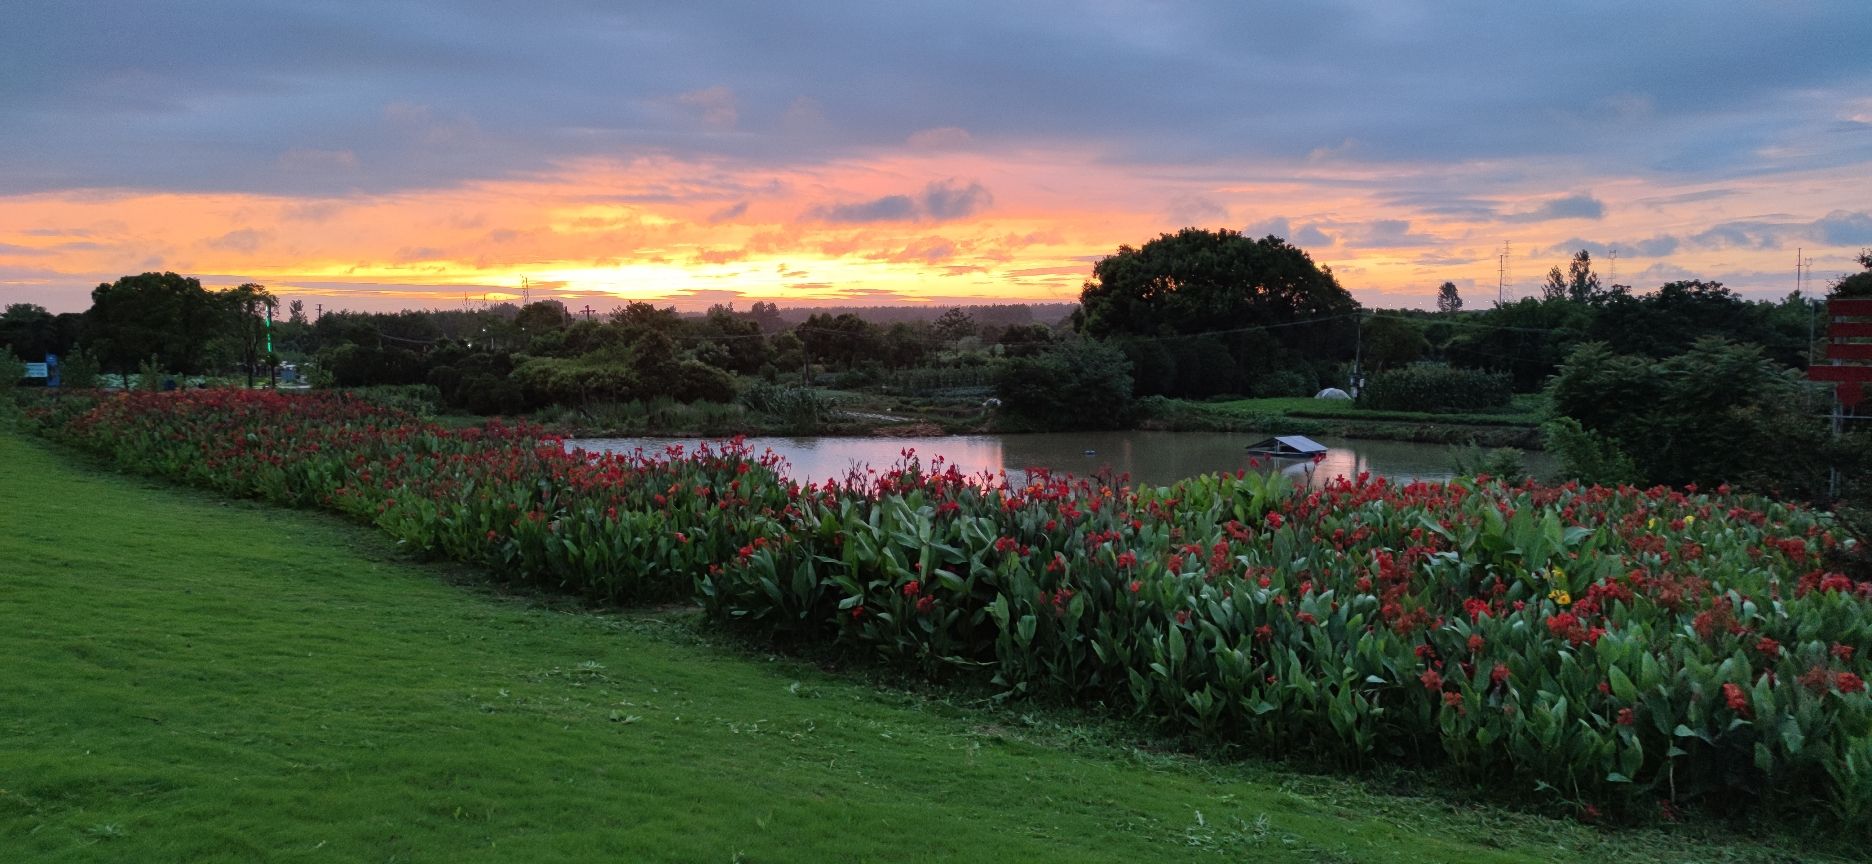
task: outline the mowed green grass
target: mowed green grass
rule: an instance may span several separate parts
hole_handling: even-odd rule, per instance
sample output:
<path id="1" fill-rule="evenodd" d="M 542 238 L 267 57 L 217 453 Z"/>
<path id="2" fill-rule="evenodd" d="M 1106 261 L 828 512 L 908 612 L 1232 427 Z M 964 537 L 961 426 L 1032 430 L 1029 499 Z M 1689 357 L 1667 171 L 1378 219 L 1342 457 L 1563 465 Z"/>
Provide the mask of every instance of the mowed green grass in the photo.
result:
<path id="1" fill-rule="evenodd" d="M 1307 397 L 1278 397 L 1243 399 L 1220 402 L 1196 403 L 1206 410 L 1227 414 L 1246 416 L 1293 416 L 1319 418 L 1340 418 L 1361 420 L 1478 425 L 1537 425 L 1542 419 L 1540 412 L 1541 398 L 1538 394 L 1520 394 L 1515 397 L 1509 409 L 1504 411 L 1466 414 L 1441 414 L 1426 412 L 1377 410 L 1361 408 L 1349 400 L 1330 400 Z"/>
<path id="2" fill-rule="evenodd" d="M 688 612 L 607 613 L 493 591 L 462 572 L 410 562 L 372 531 L 319 515 L 230 502 L 102 471 L 0 430 L 0 851 L 0 862 L 935 861 L 1422 861 L 1787 860 L 1769 848 L 1715 830 L 1610 832 L 1564 820 L 1365 790 L 1360 780 L 1311 777 L 1249 764 L 1222 764 L 1134 749 L 1105 726 L 884 688 L 702 637 Z"/>

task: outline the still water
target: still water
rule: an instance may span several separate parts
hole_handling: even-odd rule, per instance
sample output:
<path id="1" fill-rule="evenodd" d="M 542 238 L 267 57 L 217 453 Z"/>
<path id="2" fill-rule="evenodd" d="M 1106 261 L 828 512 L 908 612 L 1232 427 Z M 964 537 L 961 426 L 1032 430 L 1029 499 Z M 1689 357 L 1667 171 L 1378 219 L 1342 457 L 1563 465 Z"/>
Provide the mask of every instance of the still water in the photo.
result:
<path id="1" fill-rule="evenodd" d="M 1103 469 L 1130 476 L 1131 482 L 1158 485 L 1199 474 L 1252 468 L 1245 448 L 1268 437 L 1260 434 L 1189 432 L 1130 431 L 892 438 L 882 437 L 756 437 L 747 440 L 757 453 L 770 449 L 788 461 L 787 475 L 801 482 L 842 478 L 853 470 L 884 469 L 899 461 L 901 450 L 912 449 L 925 464 L 938 455 L 968 474 L 1005 471 L 1018 483 L 1029 467 L 1088 476 Z M 1395 480 L 1448 480 L 1453 474 L 1451 447 L 1439 444 L 1344 439 L 1324 436 L 1314 438 L 1329 449 L 1322 463 L 1261 460 L 1261 470 L 1279 470 L 1316 486 L 1338 475 L 1354 476 L 1363 470 Z M 694 449 L 697 439 L 647 438 L 598 438 L 567 441 L 568 446 L 588 450 L 657 453 L 674 444 Z"/>

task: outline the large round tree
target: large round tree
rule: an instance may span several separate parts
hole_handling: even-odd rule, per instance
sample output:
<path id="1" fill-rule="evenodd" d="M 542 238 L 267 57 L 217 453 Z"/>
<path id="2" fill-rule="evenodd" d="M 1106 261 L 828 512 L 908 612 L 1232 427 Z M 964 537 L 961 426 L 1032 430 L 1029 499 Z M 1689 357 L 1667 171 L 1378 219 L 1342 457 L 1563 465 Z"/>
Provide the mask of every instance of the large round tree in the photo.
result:
<path id="1" fill-rule="evenodd" d="M 1339 359 L 1349 359 L 1358 328 L 1351 316 L 1360 306 L 1326 269 L 1315 264 L 1306 252 L 1273 235 L 1255 241 L 1227 228 L 1215 231 L 1187 228 L 1175 234 L 1165 234 L 1137 248 L 1125 246 L 1097 263 L 1082 292 L 1080 325 L 1088 335 L 1137 346 L 1155 342 L 1179 354 L 1193 340 L 1220 341 L 1234 361 L 1233 370 L 1203 363 L 1207 385 L 1192 391 L 1189 375 L 1178 373 L 1180 395 L 1208 395 L 1199 391 L 1240 392 L 1271 373 L 1304 367 L 1313 374 Z"/>

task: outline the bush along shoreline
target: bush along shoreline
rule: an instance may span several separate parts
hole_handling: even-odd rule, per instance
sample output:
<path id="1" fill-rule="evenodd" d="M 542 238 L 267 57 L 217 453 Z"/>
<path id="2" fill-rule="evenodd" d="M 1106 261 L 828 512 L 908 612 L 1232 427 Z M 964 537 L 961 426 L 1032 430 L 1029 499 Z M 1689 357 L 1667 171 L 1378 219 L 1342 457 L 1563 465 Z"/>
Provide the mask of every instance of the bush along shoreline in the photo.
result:
<path id="1" fill-rule="evenodd" d="M 414 548 L 487 567 L 497 574 L 620 603 L 699 597 L 711 619 L 771 640 L 841 647 L 932 678 L 987 680 L 1006 691 L 1137 713 L 1229 749 L 1278 755 L 1304 750 L 1350 767 L 1382 762 L 1433 767 L 1492 786 L 1523 789 L 1589 816 L 1671 817 L 1679 807 L 1774 817 L 1863 837 L 1872 803 L 1872 587 L 1834 570 L 1840 549 L 1827 514 L 1724 490 L 1511 485 L 1485 479 L 1399 485 L 1360 475 L 1311 492 L 1261 474 L 1202 476 L 1155 490 L 1069 477 L 1039 477 L 1023 487 L 906 458 L 892 470 L 804 488 L 785 479 L 778 460 L 731 442 L 652 454 L 584 456 L 526 426 L 450 430 L 343 396 L 204 391 L 63 398 L 26 411 L 27 426 L 138 471 L 275 503 L 335 510 L 377 525 Z"/>

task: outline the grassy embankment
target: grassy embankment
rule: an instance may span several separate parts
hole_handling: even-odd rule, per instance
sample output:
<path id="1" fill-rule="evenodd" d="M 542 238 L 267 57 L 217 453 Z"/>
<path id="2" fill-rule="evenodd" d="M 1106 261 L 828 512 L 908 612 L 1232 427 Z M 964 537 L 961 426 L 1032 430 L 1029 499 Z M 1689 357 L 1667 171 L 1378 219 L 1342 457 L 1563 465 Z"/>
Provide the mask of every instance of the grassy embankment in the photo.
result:
<path id="1" fill-rule="evenodd" d="M 609 613 L 492 591 L 473 573 L 410 562 L 372 531 L 322 516 L 226 501 L 84 468 L 3 432 L 0 439 L 0 623 L 8 674 L 0 709 L 0 847 L 9 861 L 662 860 L 666 861 L 1177 860 L 1360 861 L 1785 860 L 1784 853 L 1712 830 L 1616 831 L 1428 798 L 1376 793 L 1356 780 L 1319 778 L 1251 765 L 1220 765 L 1135 747 L 1115 728 L 874 686 L 790 660 L 755 655 L 698 635 L 691 612 Z"/>
<path id="2" fill-rule="evenodd" d="M 1203 430 L 1261 432 L 1272 434 L 1334 435 L 1343 437 L 1450 444 L 1475 443 L 1484 447 L 1514 447 L 1537 450 L 1541 445 L 1542 397 L 1538 394 L 1517 395 L 1508 410 L 1493 414 L 1446 414 L 1362 409 L 1352 402 L 1298 397 L 1247 399 L 1220 402 L 1170 401 L 1167 409 L 1150 422 L 1158 428 L 1194 431 Z"/>

